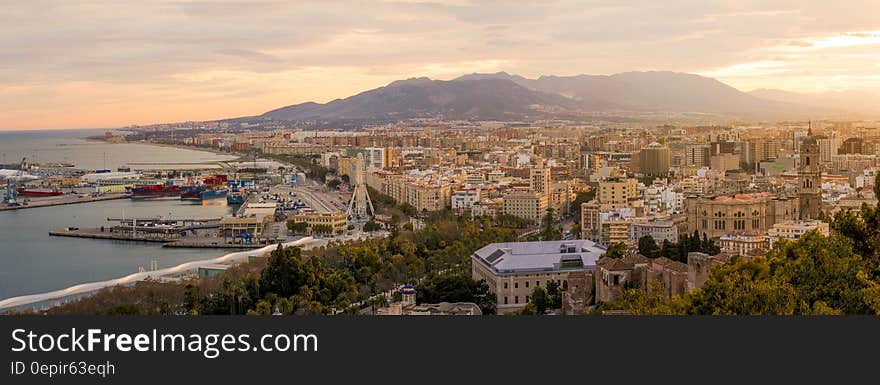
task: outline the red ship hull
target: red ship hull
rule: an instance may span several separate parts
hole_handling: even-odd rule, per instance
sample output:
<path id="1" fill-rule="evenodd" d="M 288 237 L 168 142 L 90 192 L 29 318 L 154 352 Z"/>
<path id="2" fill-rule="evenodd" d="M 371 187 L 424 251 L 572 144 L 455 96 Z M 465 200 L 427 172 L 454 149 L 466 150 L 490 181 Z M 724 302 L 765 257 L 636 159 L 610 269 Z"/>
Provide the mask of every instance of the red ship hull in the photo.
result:
<path id="1" fill-rule="evenodd" d="M 131 199 L 149 199 L 154 198 L 177 197 L 181 191 L 179 186 L 172 186 L 157 185 L 153 186 L 145 186 L 132 189 Z"/>
<path id="2" fill-rule="evenodd" d="M 33 190 L 29 190 L 22 188 L 17 188 L 17 192 L 19 196 L 40 197 L 45 197 L 60 196 L 65 193 L 58 191 L 47 191 Z"/>

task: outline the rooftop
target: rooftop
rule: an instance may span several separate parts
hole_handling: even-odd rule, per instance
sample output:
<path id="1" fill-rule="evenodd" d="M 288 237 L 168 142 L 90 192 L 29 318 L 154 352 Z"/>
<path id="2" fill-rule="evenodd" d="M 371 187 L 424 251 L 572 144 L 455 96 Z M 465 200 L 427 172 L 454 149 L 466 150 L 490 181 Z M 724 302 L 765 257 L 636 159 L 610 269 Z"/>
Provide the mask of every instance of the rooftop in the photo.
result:
<path id="1" fill-rule="evenodd" d="M 496 272 L 502 273 L 545 272 L 567 270 L 594 270 L 597 259 L 607 250 L 602 246 L 588 240 L 568 240 L 562 241 L 514 242 L 490 244 L 474 252 L 473 258 Z"/>

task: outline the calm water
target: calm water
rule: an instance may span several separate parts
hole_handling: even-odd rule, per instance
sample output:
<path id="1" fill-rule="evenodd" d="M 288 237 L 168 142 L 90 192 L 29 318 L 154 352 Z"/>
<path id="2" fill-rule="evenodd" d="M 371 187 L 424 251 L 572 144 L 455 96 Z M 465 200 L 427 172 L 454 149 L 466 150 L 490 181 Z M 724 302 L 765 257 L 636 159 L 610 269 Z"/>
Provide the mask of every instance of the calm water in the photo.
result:
<path id="1" fill-rule="evenodd" d="M 21 295 L 45 292 L 64 288 L 81 283 L 111 279 L 137 272 L 139 267 L 149 268 L 151 260 L 156 260 L 160 269 L 177 265 L 185 262 L 216 257 L 227 253 L 223 250 L 162 248 L 159 244 L 59 237 L 50 237 L 47 231 L 72 226 L 85 228 L 107 225 L 106 217 L 154 217 L 160 215 L 168 217 L 218 218 L 232 211 L 222 200 L 218 201 L 221 205 L 202 205 L 172 200 L 132 201 L 126 199 L 74 205 L 49 207 L 0 212 L 0 299 Z"/>
<path id="2" fill-rule="evenodd" d="M 137 271 L 139 267 L 149 268 L 151 260 L 156 260 L 160 269 L 190 261 L 221 256 L 225 251 L 205 249 L 164 249 L 157 244 L 54 237 L 48 236 L 48 231 L 70 226 L 83 227 L 97 227 L 108 224 L 105 218 L 127 216 L 154 217 L 160 215 L 177 218 L 184 217 L 202 218 L 219 217 L 232 211 L 220 200 L 218 205 L 205 206 L 175 200 L 142 201 L 117 200 L 75 205 L 49 207 L 0 212 L 0 299 L 55 290 L 81 283 L 115 278 Z M 159 147 L 140 144 L 113 144 L 89 142 L 79 139 L 86 136 L 101 135 L 105 130 L 67 130 L 61 131 L 0 132 L 0 152 L 5 158 L 5 163 L 15 163 L 25 156 L 36 162 L 72 162 L 79 168 L 92 169 L 105 168 L 104 159 L 106 152 L 106 168 L 114 169 L 124 164 L 134 162 L 198 162 L 227 159 L 212 153 Z"/>
<path id="3" fill-rule="evenodd" d="M 205 162 L 234 159 L 234 156 L 220 155 L 208 152 L 162 147 L 136 143 L 115 144 L 83 140 L 84 137 L 103 135 L 107 130 L 55 130 L 51 131 L 28 131 L 0 132 L 0 163 L 7 164 L 18 163 L 24 156 L 32 163 L 71 163 L 82 169 L 109 169 L 114 170 L 129 163 L 167 163 L 171 162 L 190 163 Z M 133 165 L 132 169 L 146 169 L 165 168 L 169 166 Z"/>

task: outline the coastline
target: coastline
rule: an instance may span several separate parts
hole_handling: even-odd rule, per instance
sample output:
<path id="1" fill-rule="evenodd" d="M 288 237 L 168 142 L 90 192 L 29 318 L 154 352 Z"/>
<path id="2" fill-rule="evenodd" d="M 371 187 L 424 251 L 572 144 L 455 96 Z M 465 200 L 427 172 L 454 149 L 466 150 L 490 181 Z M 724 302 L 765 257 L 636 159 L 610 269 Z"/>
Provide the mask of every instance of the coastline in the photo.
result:
<path id="1" fill-rule="evenodd" d="M 252 256 L 258 256 L 266 254 L 277 248 L 278 244 L 272 244 L 259 249 L 234 252 L 215 258 L 188 262 L 172 267 L 160 270 L 140 272 L 105 281 L 82 283 L 62 289 L 49 292 L 0 299 L 0 314 L 12 309 L 33 305 L 48 301 L 59 302 L 52 305 L 56 305 L 65 302 L 64 299 L 72 300 L 107 287 L 132 284 L 143 280 L 158 280 L 183 274 L 190 274 L 202 267 L 218 264 L 234 265 L 245 261 Z M 313 242 L 315 238 L 305 237 L 294 241 L 283 243 L 283 247 L 300 246 Z"/>
<path id="2" fill-rule="evenodd" d="M 103 137 L 85 137 L 80 139 L 92 142 L 99 142 L 109 144 L 138 144 L 177 149 L 185 150 L 198 151 L 210 153 L 217 155 L 232 156 L 240 157 L 244 155 L 234 153 L 221 151 L 216 149 L 178 144 L 159 143 L 147 141 L 136 141 L 114 142 L 105 140 Z M 234 159 L 228 161 L 234 161 Z"/>

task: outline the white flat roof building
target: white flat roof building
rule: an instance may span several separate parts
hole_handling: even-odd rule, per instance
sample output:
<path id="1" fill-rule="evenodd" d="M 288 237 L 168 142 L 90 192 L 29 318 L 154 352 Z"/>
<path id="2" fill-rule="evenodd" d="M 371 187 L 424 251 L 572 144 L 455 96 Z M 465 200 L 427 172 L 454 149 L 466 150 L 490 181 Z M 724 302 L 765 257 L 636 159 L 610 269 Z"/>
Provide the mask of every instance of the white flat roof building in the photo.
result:
<path id="1" fill-rule="evenodd" d="M 568 240 L 562 241 L 516 242 L 490 244 L 476 251 L 472 256 L 472 277 L 476 280 L 485 280 L 491 292 L 495 294 L 497 299 L 496 307 L 498 314 L 510 314 L 522 308 L 529 302 L 531 294 L 536 287 L 546 287 L 552 281 L 561 286 L 566 285 L 570 272 L 595 271 L 597 259 L 607 250 L 602 246 L 589 240 Z"/>
<path id="2" fill-rule="evenodd" d="M 550 241 L 495 243 L 486 246 L 476 251 L 472 259 L 498 274 L 513 274 L 529 272 L 543 272 L 576 269 L 595 269 L 595 263 L 606 250 L 603 246 L 588 240 L 570 240 L 566 241 Z"/>

